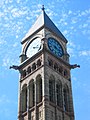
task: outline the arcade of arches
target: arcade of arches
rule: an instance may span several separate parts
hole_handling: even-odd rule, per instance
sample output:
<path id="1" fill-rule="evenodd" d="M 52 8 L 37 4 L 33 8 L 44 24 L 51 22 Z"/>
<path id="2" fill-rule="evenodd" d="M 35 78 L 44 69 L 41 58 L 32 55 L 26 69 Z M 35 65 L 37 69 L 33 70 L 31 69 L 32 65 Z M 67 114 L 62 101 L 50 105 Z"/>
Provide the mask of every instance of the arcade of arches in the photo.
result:
<path id="1" fill-rule="evenodd" d="M 32 81 L 31 79 L 28 85 L 26 84 L 23 85 L 21 93 L 21 100 L 22 112 L 26 112 L 28 107 L 29 109 L 35 106 L 35 104 L 37 104 L 41 102 L 42 102 L 43 94 L 42 79 L 41 75 L 38 75 L 36 78 L 36 80 L 32 79 Z M 52 103 L 56 104 L 61 109 L 67 112 L 71 111 L 70 110 L 70 94 L 69 90 L 70 91 L 68 86 L 65 83 L 64 87 L 59 79 L 56 83 L 55 77 L 54 79 L 54 76 L 51 75 L 48 81 L 49 89 L 49 102 Z M 36 94 L 35 92 L 36 90 Z"/>

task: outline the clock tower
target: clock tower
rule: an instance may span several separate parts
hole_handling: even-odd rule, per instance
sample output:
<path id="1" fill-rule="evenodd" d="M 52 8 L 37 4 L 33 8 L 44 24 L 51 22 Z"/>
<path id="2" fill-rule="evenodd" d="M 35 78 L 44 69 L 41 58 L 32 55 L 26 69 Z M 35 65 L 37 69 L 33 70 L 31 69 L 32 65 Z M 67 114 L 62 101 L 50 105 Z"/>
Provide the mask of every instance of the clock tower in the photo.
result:
<path id="1" fill-rule="evenodd" d="M 70 72 L 71 68 L 79 67 L 75 64 L 76 65 L 70 65 L 69 60 L 69 55 L 67 52 L 67 40 L 55 25 L 48 16 L 45 12 L 43 6 L 41 15 L 38 18 L 35 23 L 30 29 L 29 31 L 23 39 L 21 43 L 22 45 L 22 51 L 20 56 L 20 60 L 21 62 L 19 66 L 14 66 L 10 67 L 13 68 L 20 71 L 19 91 L 18 112 L 18 120 L 74 120 L 74 116 L 73 103 L 72 94 L 71 77 Z"/>

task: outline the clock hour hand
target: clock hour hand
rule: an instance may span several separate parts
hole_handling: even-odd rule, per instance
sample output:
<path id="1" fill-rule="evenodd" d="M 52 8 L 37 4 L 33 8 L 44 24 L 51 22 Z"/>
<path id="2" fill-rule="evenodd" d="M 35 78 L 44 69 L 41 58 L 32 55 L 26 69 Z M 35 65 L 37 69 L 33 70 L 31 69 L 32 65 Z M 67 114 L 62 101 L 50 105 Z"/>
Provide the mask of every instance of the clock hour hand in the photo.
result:
<path id="1" fill-rule="evenodd" d="M 38 48 L 38 52 L 41 48 L 41 46 L 39 47 L 38 45 L 35 47 L 32 48 L 34 49 Z"/>

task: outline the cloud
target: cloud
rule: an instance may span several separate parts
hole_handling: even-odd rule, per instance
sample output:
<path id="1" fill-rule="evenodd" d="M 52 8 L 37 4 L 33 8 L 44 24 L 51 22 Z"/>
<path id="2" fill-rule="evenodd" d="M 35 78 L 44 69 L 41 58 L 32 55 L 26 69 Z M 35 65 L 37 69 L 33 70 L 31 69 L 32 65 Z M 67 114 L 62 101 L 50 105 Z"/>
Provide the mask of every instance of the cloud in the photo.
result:
<path id="1" fill-rule="evenodd" d="M 7 56 L 3 58 L 3 60 L 2 60 L 2 67 L 6 68 L 6 69 L 9 69 L 9 68 L 11 65 L 16 65 L 16 64 L 19 64 L 19 59 L 15 59 L 14 56 L 12 55 L 12 57 L 11 56 Z M 13 54 L 13 53 L 12 53 Z"/>
<path id="2" fill-rule="evenodd" d="M 75 50 L 76 46 L 75 43 L 70 40 L 69 42 L 68 40 L 68 44 L 67 47 L 68 45 L 67 50 L 71 57 L 77 56 L 76 55 L 76 51 Z"/>
<path id="3" fill-rule="evenodd" d="M 77 22 L 77 17 L 73 17 L 72 19 L 71 17 L 71 22 L 72 24 L 76 24 Z"/>
<path id="4" fill-rule="evenodd" d="M 70 41 L 68 42 L 68 46 L 69 46 L 73 48 L 77 47 L 76 46 L 74 42 Z"/>
<path id="5" fill-rule="evenodd" d="M 23 13 L 24 15 L 23 11 L 21 11 L 16 8 L 14 8 L 15 9 L 12 9 L 11 13 L 13 18 L 14 17 L 20 17 Z"/>
<path id="6" fill-rule="evenodd" d="M 6 48 L 3 53 L 4 55 L 5 56 L 1 55 L 2 57 L 2 65 L 3 67 L 7 67 L 12 64 L 13 64 L 19 60 L 15 60 L 19 55 L 18 51 L 20 46 L 19 45 L 20 42 L 25 33 L 27 33 L 28 30 L 32 25 L 33 24 L 40 13 L 42 7 L 42 3 L 40 2 L 39 1 L 38 5 L 36 1 L 29 3 L 33 5 L 29 8 L 29 4 L 27 6 L 28 0 L 26 2 L 19 0 L 16 1 L 16 5 L 13 0 L 2 0 L 2 2 L 0 4 L 2 9 L 0 9 L 0 16 L 1 24 L 0 26 L 1 30 L 0 43 L 1 47 L 0 50 L 3 51 L 3 46 L 4 46 Z M 46 12 L 51 19 L 56 21 L 54 22 L 60 29 L 67 38 L 72 39 L 73 36 L 79 33 L 83 33 L 81 34 L 88 36 L 89 39 L 90 29 L 89 30 L 90 19 L 89 15 L 90 13 L 90 9 L 89 9 L 82 11 L 78 10 L 75 12 L 69 9 L 69 10 L 63 8 L 68 6 L 63 6 L 63 3 L 67 0 L 63 0 L 61 1 L 57 0 L 57 1 L 62 4 L 57 4 L 59 5 L 55 6 L 53 1 L 50 2 L 52 3 L 48 3 L 45 9 Z M 72 55 L 70 56 L 75 56 L 76 51 L 75 50 L 75 43 L 69 41 L 68 46 L 68 52 Z M 80 55 L 86 53 L 79 52 Z M 9 41 L 7 41 L 7 38 L 10 37 Z M 60 6 L 63 9 L 59 9 Z M 84 15 L 86 18 L 88 19 L 84 19 Z M 15 55 L 13 54 L 14 52 L 15 50 Z M 8 56 L 7 53 L 7 49 L 8 51 Z M 20 35 L 22 32 L 22 36 Z M 12 48 L 12 52 L 10 51 Z M 4 20 L 4 25 L 3 23 Z M 17 46 L 17 51 L 16 49 Z M 3 45 L 2 47 L 2 43 Z M 15 56 L 16 54 L 16 58 Z"/>
<path id="7" fill-rule="evenodd" d="M 2 66 L 7 67 L 10 65 L 10 59 L 9 58 L 5 59 L 7 58 L 3 59 L 3 63 Z"/>
<path id="8" fill-rule="evenodd" d="M 65 34 L 67 38 L 71 38 L 71 37 L 76 35 L 80 36 L 85 35 L 83 36 L 87 36 L 88 39 L 90 39 L 89 35 L 90 37 L 90 7 L 89 9 L 83 10 L 79 10 L 75 11 L 71 10 L 66 11 L 68 10 L 62 10 L 62 11 L 61 13 L 57 15 L 57 20 L 59 15 L 59 21 L 58 19 L 56 24 L 60 27 L 59 28 L 62 30 L 60 31 L 64 31 L 63 34 L 65 33 Z M 65 31 L 68 31 L 68 33 L 67 35 Z"/>
<path id="9" fill-rule="evenodd" d="M 68 12 L 68 15 L 72 14 L 72 11 L 70 9 Z"/>
<path id="10" fill-rule="evenodd" d="M 90 8 L 86 10 L 80 12 L 79 10 L 78 12 L 79 14 L 77 15 L 81 17 L 82 15 L 82 17 L 86 16 L 90 14 Z"/>
<path id="11" fill-rule="evenodd" d="M 73 48 L 69 48 L 68 46 L 67 50 L 71 57 L 74 57 L 75 56 L 74 49 Z"/>
<path id="12" fill-rule="evenodd" d="M 63 33 L 65 35 L 69 34 L 68 33 L 68 30 L 64 30 Z"/>
<path id="13" fill-rule="evenodd" d="M 17 47 L 18 46 L 18 42 L 15 42 L 13 45 L 13 47 Z M 18 38 L 18 36 L 15 37 Z"/>
<path id="14" fill-rule="evenodd" d="M 1 35 L 0 40 L 0 45 L 6 44 L 7 43 L 3 38 Z"/>
<path id="15" fill-rule="evenodd" d="M 84 51 L 80 51 L 79 54 L 81 56 L 89 56 L 90 58 L 90 50 L 82 50 Z"/>

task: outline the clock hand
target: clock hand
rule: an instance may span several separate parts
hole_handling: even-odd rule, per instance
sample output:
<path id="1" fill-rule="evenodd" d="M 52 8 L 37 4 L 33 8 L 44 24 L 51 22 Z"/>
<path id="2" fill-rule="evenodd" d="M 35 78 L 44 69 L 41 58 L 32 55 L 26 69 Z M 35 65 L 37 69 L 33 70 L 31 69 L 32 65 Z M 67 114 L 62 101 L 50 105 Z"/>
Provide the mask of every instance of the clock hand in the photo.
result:
<path id="1" fill-rule="evenodd" d="M 38 50 L 38 52 L 41 48 L 41 44 Z"/>
<path id="2" fill-rule="evenodd" d="M 38 48 L 38 52 L 41 48 L 41 44 L 40 47 L 38 45 L 35 47 L 32 48 L 34 49 Z"/>
<path id="3" fill-rule="evenodd" d="M 35 48 L 34 46 L 33 49 L 38 48 L 39 48 L 38 44 Z"/>
<path id="4" fill-rule="evenodd" d="M 38 48 L 40 47 L 33 47 L 33 49 Z"/>

